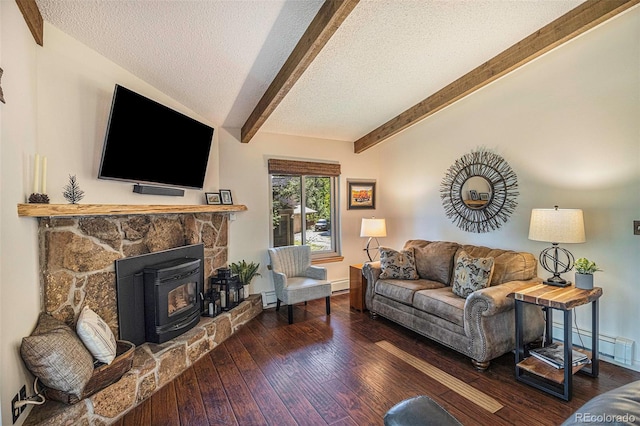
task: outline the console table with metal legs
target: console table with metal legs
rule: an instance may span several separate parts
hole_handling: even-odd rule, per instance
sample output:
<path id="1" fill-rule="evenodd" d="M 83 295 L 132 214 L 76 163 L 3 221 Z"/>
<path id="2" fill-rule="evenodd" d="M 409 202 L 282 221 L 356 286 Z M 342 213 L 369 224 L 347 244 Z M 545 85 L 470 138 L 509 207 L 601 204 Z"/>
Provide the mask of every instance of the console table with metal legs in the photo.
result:
<path id="1" fill-rule="evenodd" d="M 599 299 L 602 295 L 602 288 L 596 287 L 588 291 L 572 287 L 558 287 L 537 283 L 527 285 L 517 289 L 507 296 L 515 299 L 516 343 L 516 364 L 515 371 L 516 379 L 567 401 L 571 399 L 572 394 L 573 374 L 579 371 L 592 377 L 597 377 L 599 373 L 598 345 Z M 563 311 L 564 319 L 564 332 L 563 340 L 565 365 L 572 365 L 572 314 L 575 307 L 585 305 L 590 303 L 592 307 L 591 353 L 586 352 L 590 359 L 590 363 L 576 366 L 569 368 L 558 369 L 532 356 L 524 346 L 523 325 L 523 303 L 535 304 L 543 307 L 546 322 L 545 329 L 546 342 L 553 343 L 553 309 Z"/>

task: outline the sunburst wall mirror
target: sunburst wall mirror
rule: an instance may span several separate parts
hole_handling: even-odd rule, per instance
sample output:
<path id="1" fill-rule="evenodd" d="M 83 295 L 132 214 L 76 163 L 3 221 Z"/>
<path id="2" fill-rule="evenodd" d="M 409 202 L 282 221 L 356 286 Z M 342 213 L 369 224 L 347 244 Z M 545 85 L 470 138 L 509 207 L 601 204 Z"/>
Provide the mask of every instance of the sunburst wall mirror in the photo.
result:
<path id="1" fill-rule="evenodd" d="M 461 229 L 468 232 L 481 233 L 489 232 L 497 229 L 507 222 L 517 205 L 518 187 L 517 176 L 506 161 L 500 156 L 481 147 L 461 157 L 450 167 L 441 183 L 440 190 L 441 197 L 446 216 L 451 219 L 453 223 Z"/>

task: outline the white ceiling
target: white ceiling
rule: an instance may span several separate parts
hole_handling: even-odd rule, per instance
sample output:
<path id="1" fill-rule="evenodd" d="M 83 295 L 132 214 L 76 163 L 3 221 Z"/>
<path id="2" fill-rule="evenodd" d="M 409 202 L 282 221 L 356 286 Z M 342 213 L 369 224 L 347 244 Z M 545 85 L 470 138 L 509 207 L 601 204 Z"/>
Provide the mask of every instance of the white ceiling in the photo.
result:
<path id="1" fill-rule="evenodd" d="M 261 131 L 354 141 L 578 5 L 583 0 L 361 0 L 326 46 L 263 126 Z M 44 19 L 162 91 L 218 126 L 237 128 L 242 126 L 322 4 L 322 0 L 36 0 Z"/>

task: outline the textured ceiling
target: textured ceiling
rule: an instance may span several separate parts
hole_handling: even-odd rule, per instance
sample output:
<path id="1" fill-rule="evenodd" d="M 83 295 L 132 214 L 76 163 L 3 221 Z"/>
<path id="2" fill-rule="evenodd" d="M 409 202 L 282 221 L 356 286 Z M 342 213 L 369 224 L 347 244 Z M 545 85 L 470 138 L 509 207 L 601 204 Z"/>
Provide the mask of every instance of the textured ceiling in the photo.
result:
<path id="1" fill-rule="evenodd" d="M 261 131 L 354 141 L 578 5 L 582 0 L 362 0 L 262 127 Z M 322 4 L 321 0 L 193 0 L 185 1 L 117 0 L 36 0 L 44 19 L 219 126 L 238 128 L 242 126 Z"/>

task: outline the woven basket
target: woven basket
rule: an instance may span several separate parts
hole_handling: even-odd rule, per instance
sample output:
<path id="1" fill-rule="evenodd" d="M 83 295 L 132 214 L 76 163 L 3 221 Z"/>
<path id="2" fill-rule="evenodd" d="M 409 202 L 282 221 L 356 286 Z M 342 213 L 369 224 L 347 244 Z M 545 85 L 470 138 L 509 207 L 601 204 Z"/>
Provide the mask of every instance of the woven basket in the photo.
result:
<path id="1" fill-rule="evenodd" d="M 85 386 L 80 397 L 62 391 L 49 388 L 45 388 L 45 395 L 47 399 L 59 401 L 68 404 L 74 404 L 92 395 L 119 380 L 132 367 L 135 345 L 130 342 L 118 339 L 117 344 L 116 357 L 111 364 L 104 364 L 94 369 L 92 376 Z"/>

